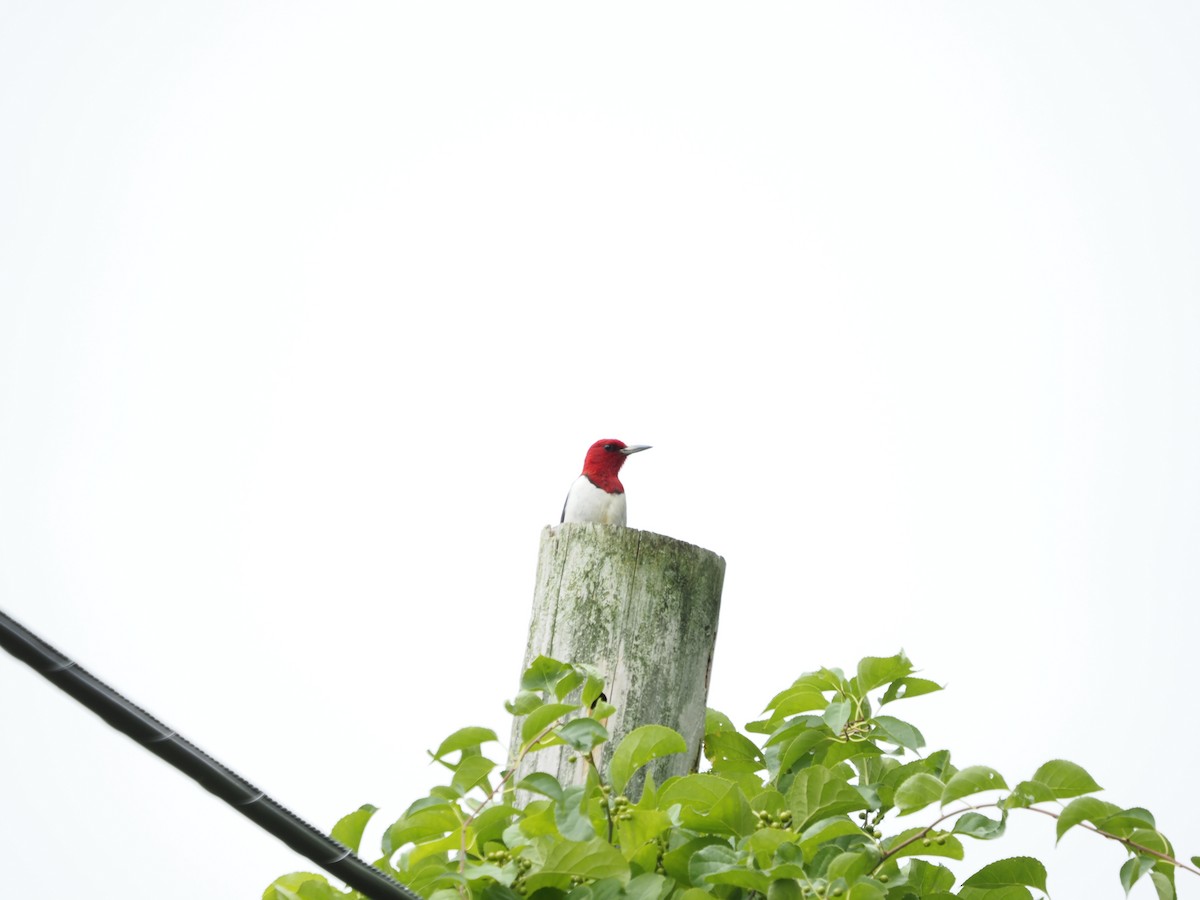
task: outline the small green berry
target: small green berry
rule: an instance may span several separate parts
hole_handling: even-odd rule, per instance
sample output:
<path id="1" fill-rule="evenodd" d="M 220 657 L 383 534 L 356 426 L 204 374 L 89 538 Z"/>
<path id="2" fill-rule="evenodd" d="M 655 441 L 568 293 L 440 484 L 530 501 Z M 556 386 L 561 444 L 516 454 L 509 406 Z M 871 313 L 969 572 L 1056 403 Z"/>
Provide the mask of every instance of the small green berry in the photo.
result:
<path id="1" fill-rule="evenodd" d="M 885 884 L 889 882 L 890 878 L 886 873 L 884 873 L 877 876 L 877 880 Z"/>
<path id="2" fill-rule="evenodd" d="M 945 836 L 939 836 L 936 841 L 939 846 L 944 846 L 947 842 Z"/>
<path id="3" fill-rule="evenodd" d="M 924 838 L 922 841 L 922 845 L 925 847 L 930 847 L 932 844 L 932 840 L 928 838 Z"/>

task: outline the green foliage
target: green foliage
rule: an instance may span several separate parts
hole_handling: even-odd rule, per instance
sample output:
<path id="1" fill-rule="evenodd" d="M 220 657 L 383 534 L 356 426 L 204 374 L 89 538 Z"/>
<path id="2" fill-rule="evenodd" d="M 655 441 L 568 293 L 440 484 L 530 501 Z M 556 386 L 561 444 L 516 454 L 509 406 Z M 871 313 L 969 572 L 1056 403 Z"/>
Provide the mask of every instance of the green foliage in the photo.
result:
<path id="1" fill-rule="evenodd" d="M 989 863 L 956 886 L 956 876 L 937 859 L 964 859 L 964 840 L 1002 839 L 1011 810 L 1026 810 L 1057 818 L 1057 837 L 1079 827 L 1121 846 L 1128 858 L 1118 873 L 1126 892 L 1140 879 L 1150 877 L 1161 900 L 1174 900 L 1176 868 L 1199 871 L 1179 861 L 1147 809 L 1119 807 L 1093 796 L 1101 787 L 1076 763 L 1052 759 L 1012 789 L 998 771 L 982 764 L 956 768 L 947 749 L 921 755 L 924 738 L 914 725 L 874 710 L 942 688 L 917 676 L 905 654 L 861 660 L 853 676 L 828 668 L 805 674 L 767 703 L 763 717 L 740 732 L 724 714 L 709 710 L 703 750 L 710 769 L 656 784 L 647 776 L 638 796 L 625 796 L 639 770 L 655 759 L 688 750 L 681 735 L 660 725 L 642 725 L 623 738 L 603 772 L 598 749 L 610 737 L 602 722 L 613 710 L 601 697 L 602 681 L 590 667 L 539 657 L 523 677 L 520 694 L 505 707 L 519 719 L 520 745 L 511 749 L 503 768 L 483 752 L 497 735 L 486 728 L 466 727 L 447 737 L 430 756 L 449 771 L 448 783 L 415 802 L 385 830 L 378 866 L 430 900 L 804 900 L 942 900 L 1030 900 L 1047 894 L 1047 872 L 1039 860 L 1022 856 Z M 545 748 L 564 744 L 588 764 L 583 783 L 566 785 L 540 771 L 513 783 L 519 761 Z M 293 873 L 275 880 L 263 900 L 328 900 L 358 897 L 311 873 Z M 356 851 L 376 807 L 366 805 L 340 819 L 334 837 Z"/>

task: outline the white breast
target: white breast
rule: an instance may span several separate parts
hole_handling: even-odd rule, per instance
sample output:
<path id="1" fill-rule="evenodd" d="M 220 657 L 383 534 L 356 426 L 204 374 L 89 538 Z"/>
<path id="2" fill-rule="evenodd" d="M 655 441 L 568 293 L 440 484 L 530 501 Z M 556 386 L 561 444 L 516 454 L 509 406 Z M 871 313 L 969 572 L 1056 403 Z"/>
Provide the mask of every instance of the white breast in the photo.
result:
<path id="1" fill-rule="evenodd" d="M 626 522 L 626 500 L 624 494 L 611 494 L 597 487 L 585 476 L 581 475 L 573 484 L 567 496 L 563 516 L 563 522 L 590 522 L 625 526 Z"/>

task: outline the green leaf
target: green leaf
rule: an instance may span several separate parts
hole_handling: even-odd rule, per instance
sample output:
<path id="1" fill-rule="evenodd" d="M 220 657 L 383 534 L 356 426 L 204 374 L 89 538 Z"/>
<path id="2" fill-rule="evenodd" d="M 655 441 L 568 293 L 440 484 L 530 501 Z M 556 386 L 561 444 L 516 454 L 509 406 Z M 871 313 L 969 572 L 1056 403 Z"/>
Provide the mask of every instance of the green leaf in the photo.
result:
<path id="1" fill-rule="evenodd" d="M 346 846 L 354 853 L 358 854 L 363 832 L 372 816 L 377 812 L 377 807 L 370 804 L 365 804 L 358 809 L 342 817 L 334 826 L 331 833 L 332 838 Z"/>
<path id="2" fill-rule="evenodd" d="M 575 785 L 565 789 L 561 797 L 555 804 L 555 824 L 560 834 L 569 841 L 585 841 L 595 837 L 595 829 L 587 812 L 586 797 L 587 790 L 585 786 Z"/>
<path id="3" fill-rule="evenodd" d="M 895 681 L 908 675 L 913 671 L 912 664 L 902 651 L 896 655 L 884 658 L 874 657 L 865 657 L 859 662 L 857 670 L 857 678 L 859 691 L 864 695 L 868 691 L 884 684 Z"/>
<path id="4" fill-rule="evenodd" d="M 812 857 L 822 845 L 837 838 L 851 836 L 862 836 L 862 829 L 845 815 L 838 815 L 818 820 L 807 827 L 802 833 L 798 842 L 806 857 Z"/>
<path id="5" fill-rule="evenodd" d="M 622 896 L 622 886 L 617 880 L 610 878 L 588 883 L 580 884 L 566 894 L 566 900 L 619 900 Z M 557 896 L 557 891 L 550 890 L 546 893 Z M 446 900 L 462 900 L 456 897 Z"/>
<path id="6" fill-rule="evenodd" d="M 420 842 L 408 852 L 409 860 L 415 862 L 428 857 L 441 857 L 447 850 L 455 850 L 460 846 L 461 838 L 458 833 L 452 833 L 439 838 Z"/>
<path id="7" fill-rule="evenodd" d="M 609 736 L 607 729 L 596 719 L 584 716 L 570 720 L 557 729 L 556 734 L 576 750 L 582 753 L 589 753 L 596 746 L 608 740 Z"/>
<path id="8" fill-rule="evenodd" d="M 1049 788 L 1055 799 L 1065 799 L 1096 791 L 1102 790 L 1101 786 L 1080 766 L 1065 760 L 1051 760 L 1038 768 L 1031 780 Z"/>
<path id="9" fill-rule="evenodd" d="M 583 842 L 567 841 L 550 842 L 542 868 L 527 878 L 527 889 L 530 896 L 543 887 L 553 887 L 565 890 L 569 887 L 572 875 L 587 880 L 598 880 L 606 878 L 615 878 L 622 884 L 627 884 L 631 878 L 628 864 L 619 852 L 603 839 L 595 838 Z"/>
<path id="10" fill-rule="evenodd" d="M 826 767 L 833 768 L 840 762 L 881 756 L 883 752 L 874 742 L 868 740 L 864 741 L 848 740 L 841 741 L 831 739 L 820 748 L 822 752 L 814 755 L 814 759 Z"/>
<path id="11" fill-rule="evenodd" d="M 1094 824 L 1120 812 L 1120 808 L 1115 805 L 1094 797 L 1084 796 L 1073 800 L 1067 805 L 1059 816 L 1056 826 L 1056 842 L 1060 840 L 1069 829 L 1085 821 L 1089 821 Z"/>
<path id="12" fill-rule="evenodd" d="M 1021 808 L 1027 808 L 1035 803 L 1050 801 L 1055 799 L 1053 791 L 1045 785 L 1038 782 L 1026 780 L 1018 783 L 1009 796 L 1000 801 L 1004 809 Z"/>
<path id="13" fill-rule="evenodd" d="M 1136 807 L 1122 810 L 1094 824 L 1106 831 L 1124 837 L 1131 836 L 1136 829 L 1148 829 L 1155 834 L 1156 824 L 1153 815 L 1146 809 Z M 1167 852 L 1159 847 L 1154 847 L 1162 852 Z"/>
<path id="14" fill-rule="evenodd" d="M 780 845 L 793 839 L 794 835 L 782 830 L 774 828 L 763 828 L 755 831 L 745 842 L 745 847 L 753 856 L 759 868 L 768 868 L 771 864 Z"/>
<path id="15" fill-rule="evenodd" d="M 919 759 L 903 764 L 899 764 L 893 759 L 878 760 L 884 771 L 878 776 L 877 791 L 881 803 L 885 809 L 893 807 L 895 790 L 914 774 L 923 773 L 931 775 L 943 782 L 957 770 L 950 766 L 938 764 L 938 758 L 945 760 L 944 751 L 939 751 L 923 759 Z"/>
<path id="16" fill-rule="evenodd" d="M 321 874 L 302 872 L 296 872 L 279 877 L 263 892 L 263 900 L 300 900 L 301 896 L 298 892 L 308 884 L 320 888 L 331 889 L 326 878 Z"/>
<path id="17" fill-rule="evenodd" d="M 521 681 L 521 689 L 527 691 L 551 691 L 565 673 L 570 672 L 570 667 L 556 660 L 542 655 L 534 659 L 529 667 L 523 675 Z"/>
<path id="18" fill-rule="evenodd" d="M 872 846 L 868 849 L 861 847 L 852 850 L 843 852 L 832 859 L 826 870 L 825 877 L 830 880 L 838 878 L 845 878 L 849 883 L 870 871 L 879 860 L 880 855 Z"/>
<path id="19" fill-rule="evenodd" d="M 654 759 L 676 753 L 687 752 L 686 740 L 677 732 L 662 725 L 650 724 L 636 728 L 623 738 L 613 754 L 609 767 L 609 777 L 614 791 L 622 793 L 633 774 Z"/>
<path id="20" fill-rule="evenodd" d="M 445 795 L 440 793 L 422 798 L 415 801 L 404 811 L 402 817 L 406 817 L 428 808 L 435 807 L 446 807 L 448 803 L 457 802 L 460 796 L 457 792 L 444 787 Z"/>
<path id="21" fill-rule="evenodd" d="M 659 875 L 654 872 L 644 872 L 633 879 L 625 886 L 625 900 L 659 900 L 668 892 L 667 879 L 665 875 Z"/>
<path id="22" fill-rule="evenodd" d="M 1152 828 L 1135 828 L 1129 836 L 1133 842 L 1164 854 L 1173 856 L 1173 849 L 1164 835 Z M 1149 818 L 1153 818 L 1147 811 L 1136 809 L 1122 810 L 1121 817 L 1136 812 L 1144 812 Z M 1106 826 L 1114 820 L 1110 819 L 1105 821 Z"/>
<path id="23" fill-rule="evenodd" d="M 950 891 L 955 882 L 955 875 L 944 866 L 927 862 L 917 859 L 913 859 L 908 863 L 905 881 L 905 886 L 923 897 L 930 894 Z"/>
<path id="24" fill-rule="evenodd" d="M 724 778 L 707 774 L 694 774 L 669 780 L 660 791 L 658 801 L 660 808 L 669 809 L 676 804 L 680 805 L 680 820 L 684 827 L 703 832 L 741 836 L 753 832 L 755 820 L 747 799 L 736 783 Z"/>
<path id="25" fill-rule="evenodd" d="M 819 689 L 807 685 L 792 687 L 778 694 L 768 703 L 766 710 L 774 710 L 774 718 L 785 718 L 803 712 L 823 709 L 828 705 L 828 701 Z"/>
<path id="26" fill-rule="evenodd" d="M 583 673 L 574 669 L 569 669 L 557 682 L 554 687 L 554 694 L 557 700 L 562 700 L 573 690 L 580 685 L 584 683 L 585 677 Z"/>
<path id="27" fill-rule="evenodd" d="M 1143 875 L 1153 867 L 1155 861 L 1153 857 L 1143 856 L 1136 856 L 1126 861 L 1122 866 L 1120 872 L 1120 880 L 1127 896 L 1132 887 Z"/>
<path id="28" fill-rule="evenodd" d="M 1033 895 L 1026 887 L 1018 885 L 1008 885 L 1000 887 L 962 887 L 956 896 L 960 900 L 1032 900 Z M 943 896 L 952 897 L 956 895 L 936 895 L 937 899 Z M 923 900 L 933 900 L 928 896 Z"/>
<path id="29" fill-rule="evenodd" d="M 482 744 L 491 741 L 498 741 L 496 734 L 491 729 L 480 727 L 467 727 L 458 730 L 446 738 L 432 755 L 434 759 L 440 760 L 450 753 L 460 750 L 466 750 L 477 751 Z"/>
<path id="30" fill-rule="evenodd" d="M 935 831 L 928 834 L 929 845 L 925 846 L 924 839 L 912 840 L 923 833 L 925 828 L 912 828 L 884 840 L 882 845 L 892 858 L 899 858 L 907 856 L 935 856 L 963 860 L 964 852 L 961 842 L 951 835 Z"/>
<path id="31" fill-rule="evenodd" d="M 769 787 L 750 798 L 751 808 L 757 811 L 763 811 L 777 817 L 786 807 L 786 799 L 779 791 Z"/>
<path id="32" fill-rule="evenodd" d="M 713 873 L 707 877 L 708 883 L 714 885 L 730 885 L 752 891 L 764 892 L 770 888 L 770 878 L 760 871 L 745 867 L 735 867 Z"/>
<path id="33" fill-rule="evenodd" d="M 529 743 L 554 722 L 565 715 L 580 708 L 578 704 L 562 703 L 549 703 L 535 710 L 526 717 L 521 727 L 521 743 Z"/>
<path id="34" fill-rule="evenodd" d="M 620 847 L 627 857 L 646 843 L 653 840 L 672 827 L 671 819 L 665 812 L 655 809 L 635 808 L 626 809 L 627 817 L 618 818 L 617 829 Z"/>
<path id="35" fill-rule="evenodd" d="M 989 840 L 1001 837 L 1005 833 L 1007 811 L 1003 812 L 1000 820 L 994 820 L 980 813 L 972 811 L 964 814 L 957 819 L 953 829 L 954 833 L 967 835 L 982 840 Z"/>
<path id="36" fill-rule="evenodd" d="M 629 900 L 660 900 L 668 890 L 667 879 L 664 875 L 651 872 L 646 872 L 631 879 L 625 889 L 625 897 Z"/>
<path id="37" fill-rule="evenodd" d="M 711 835 L 705 835 L 689 841 L 663 854 L 663 866 L 667 875 L 676 880 L 682 885 L 690 885 L 689 874 L 689 866 L 691 857 L 705 847 L 716 845 L 728 847 L 727 839 Z M 705 900 L 712 900 L 711 895 L 706 895 Z"/>
<path id="38" fill-rule="evenodd" d="M 468 756 L 456 767 L 450 783 L 464 793 L 484 781 L 497 764 L 491 760 L 481 756 Z"/>
<path id="39" fill-rule="evenodd" d="M 1155 870 L 1150 872 L 1150 876 L 1158 895 L 1159 900 L 1176 900 L 1176 895 L 1174 886 L 1170 879 L 1161 872 Z"/>
<path id="40" fill-rule="evenodd" d="M 877 731 L 882 731 L 882 735 L 877 733 L 876 737 L 909 749 L 916 750 L 924 746 L 925 742 L 922 734 L 915 726 L 891 716 L 881 715 L 872 719 Z"/>
<path id="41" fill-rule="evenodd" d="M 831 770 L 821 766 L 813 766 L 798 773 L 786 795 L 788 806 L 793 815 L 793 829 L 801 829 L 815 821 L 829 817 L 867 808 L 867 804 L 861 794 Z"/>
<path id="42" fill-rule="evenodd" d="M 899 699 L 905 699 L 942 690 L 942 686 L 930 680 L 920 678 L 906 677 L 892 682 L 880 700 L 881 706 Z"/>
<path id="43" fill-rule="evenodd" d="M 557 834 L 557 826 L 555 822 L 555 803 L 543 800 L 535 800 L 525 806 L 523 816 L 504 831 L 504 843 L 509 846 L 518 846 L 528 843 L 523 838 L 531 837 L 552 836 Z M 513 828 L 517 830 L 514 835 Z"/>
<path id="44" fill-rule="evenodd" d="M 637 803 L 638 808 L 653 809 L 657 809 L 657 801 L 658 789 L 651 772 L 647 772 L 642 787 L 642 793 L 640 798 Z"/>
<path id="45" fill-rule="evenodd" d="M 520 691 L 512 702 L 506 702 L 505 707 L 508 712 L 515 716 L 526 715 L 533 710 L 542 705 L 545 701 L 540 693 L 529 691 Z"/>
<path id="46" fill-rule="evenodd" d="M 960 798 L 988 790 L 1007 789 L 1007 785 L 1001 775 L 995 770 L 985 766 L 971 766 L 960 770 L 947 782 L 941 796 L 941 802 L 943 806 Z"/>
<path id="47" fill-rule="evenodd" d="M 501 840 L 501 836 L 517 811 L 514 807 L 502 804 L 488 807 L 477 814 L 469 829 L 468 844 L 468 849 L 477 848 L 481 849 L 488 842 Z"/>
<path id="48" fill-rule="evenodd" d="M 427 857 L 414 863 L 410 855 L 400 857 L 398 869 L 393 869 L 387 865 L 386 858 L 375 864 L 384 871 L 398 878 L 412 890 L 422 896 L 427 896 L 433 893 L 435 884 L 442 875 L 448 871 L 447 860 Z"/>
<path id="49" fill-rule="evenodd" d="M 761 751 L 756 744 L 738 731 L 717 731 L 706 733 L 704 741 L 704 753 L 706 758 L 714 762 L 714 766 L 721 763 L 732 762 L 751 764 L 755 767 L 749 771 L 757 771 L 766 765 Z"/>
<path id="50" fill-rule="evenodd" d="M 603 690 L 604 682 L 597 674 L 589 674 L 585 681 L 581 696 L 583 704 L 594 710 L 599 709 L 601 704 L 605 701 L 600 700 Z M 597 714 L 598 718 L 602 716 Z"/>
<path id="51" fill-rule="evenodd" d="M 403 816 L 389 827 L 383 838 L 383 848 L 385 855 L 389 855 L 407 843 L 422 843 L 432 838 L 439 837 L 458 828 L 461 822 L 457 807 L 448 803 L 442 803 Z"/>
<path id="52" fill-rule="evenodd" d="M 598 700 L 590 705 L 590 717 L 602 723 L 616 712 L 616 707 L 606 701 Z"/>
<path id="53" fill-rule="evenodd" d="M 822 716 L 823 722 L 836 734 L 841 732 L 849 720 L 852 709 L 851 702 L 847 699 L 829 703 Z"/>
<path id="54" fill-rule="evenodd" d="M 941 780 L 928 773 L 918 772 L 905 780 L 896 788 L 893 801 L 901 816 L 915 812 L 939 800 L 945 788 Z"/>
<path id="55" fill-rule="evenodd" d="M 872 880 L 862 880 L 851 886 L 847 895 L 847 900 L 884 900 L 887 896 L 883 885 Z"/>
<path id="56" fill-rule="evenodd" d="M 688 877 L 693 885 L 703 885 L 708 883 L 708 876 L 731 869 L 737 865 L 738 859 L 738 853 L 726 844 L 714 844 L 699 849 L 691 857 L 688 862 Z M 769 881 L 764 874 L 763 881 Z"/>
<path id="57" fill-rule="evenodd" d="M 464 867 L 463 874 L 456 871 L 447 872 L 435 879 L 435 884 L 449 887 L 453 896 L 453 900 L 459 900 L 456 888 L 459 884 L 465 887 L 470 883 L 488 880 L 510 880 L 515 873 L 513 869 L 506 870 L 492 863 L 486 863 L 468 862 Z M 437 897 L 440 890 L 432 896 Z"/>
<path id="58" fill-rule="evenodd" d="M 849 684 L 841 668 L 828 668 L 824 667 L 814 672 L 806 673 L 794 682 L 794 685 L 809 685 L 821 690 L 833 690 L 842 693 L 848 693 Z"/>
<path id="59" fill-rule="evenodd" d="M 737 731 L 736 727 L 730 718 L 724 714 L 712 708 L 707 708 L 705 716 L 705 734 L 727 731 Z"/>
<path id="60" fill-rule="evenodd" d="M 1018 885 L 1036 888 L 1044 893 L 1046 892 L 1046 871 L 1044 865 L 1036 859 L 1029 857 L 1013 857 L 994 862 L 982 868 L 963 882 L 963 887 L 984 888 L 1000 888 L 1012 885 Z"/>
<path id="61" fill-rule="evenodd" d="M 830 739 L 829 734 L 823 729 L 810 728 L 801 732 L 789 743 L 779 756 L 779 773 L 787 773 L 805 755 L 811 751 L 823 741 Z"/>
<path id="62" fill-rule="evenodd" d="M 542 794 L 558 801 L 563 795 L 563 787 L 557 778 L 547 773 L 535 772 L 525 777 L 516 785 L 516 789 Z"/>

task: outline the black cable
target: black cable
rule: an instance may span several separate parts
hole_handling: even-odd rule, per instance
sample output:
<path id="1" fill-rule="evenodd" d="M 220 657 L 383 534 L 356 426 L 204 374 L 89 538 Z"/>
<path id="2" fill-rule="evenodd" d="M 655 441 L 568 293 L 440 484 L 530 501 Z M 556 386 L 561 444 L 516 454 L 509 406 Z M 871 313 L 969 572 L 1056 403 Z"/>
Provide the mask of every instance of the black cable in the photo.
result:
<path id="1" fill-rule="evenodd" d="M 19 659 L 109 723 L 181 771 L 306 858 L 372 900 L 422 900 L 417 894 L 361 859 L 342 844 L 325 835 L 100 681 L 0 610 L 0 646 Z"/>

